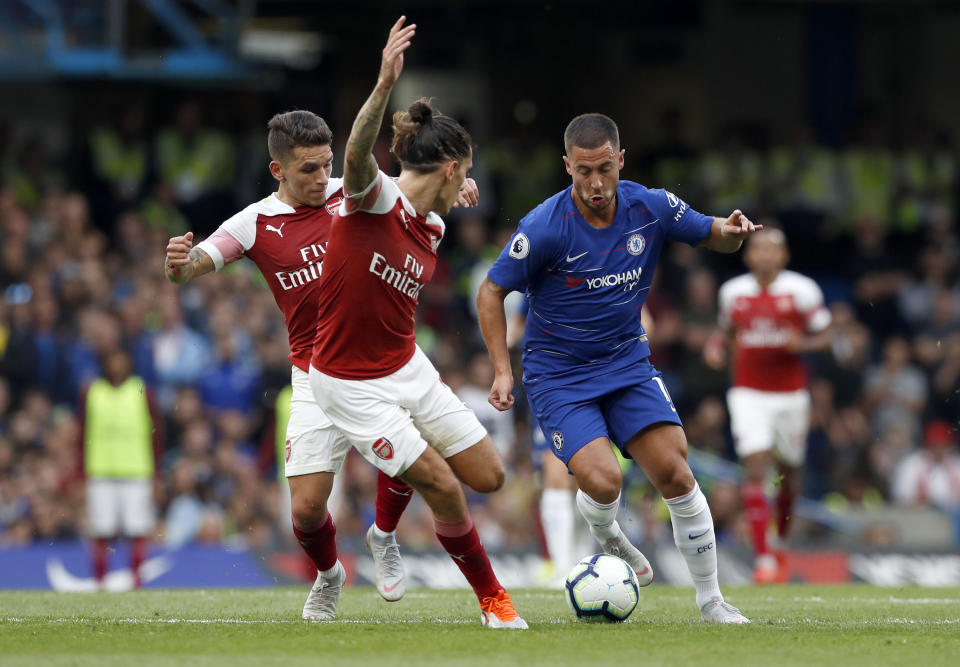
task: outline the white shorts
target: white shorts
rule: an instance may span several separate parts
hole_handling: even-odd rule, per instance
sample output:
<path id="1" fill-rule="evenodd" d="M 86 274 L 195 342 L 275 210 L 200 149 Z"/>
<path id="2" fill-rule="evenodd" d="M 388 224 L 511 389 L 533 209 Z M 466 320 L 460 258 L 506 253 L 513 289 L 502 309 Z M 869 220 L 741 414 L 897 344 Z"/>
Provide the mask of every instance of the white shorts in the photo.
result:
<path id="1" fill-rule="evenodd" d="M 309 375 L 294 365 L 291 372 L 292 391 L 289 420 L 286 431 L 284 456 L 285 460 L 284 469 L 286 478 L 320 472 L 339 473 L 351 445 L 341 432 L 337 429 L 317 403 L 311 390 Z"/>
<path id="2" fill-rule="evenodd" d="M 408 363 L 389 376 L 366 380 L 345 380 L 326 375 L 311 366 L 309 377 L 316 401 L 336 426 L 365 459 L 389 476 L 394 477 L 406 471 L 424 451 L 428 442 L 446 459 L 480 442 L 488 434 L 475 415 L 442 381 L 426 355 L 417 347 L 414 355 Z"/>
<path id="3" fill-rule="evenodd" d="M 756 452 L 772 450 L 779 460 L 792 467 L 801 467 L 805 460 L 810 407 L 810 395 L 806 389 L 790 392 L 771 392 L 742 387 L 733 387 L 726 394 L 736 452 L 741 459 Z"/>
<path id="4" fill-rule="evenodd" d="M 101 538 L 120 537 L 141 537 L 149 535 L 153 529 L 155 521 L 155 511 L 152 494 L 152 479 L 88 479 L 86 487 L 86 506 L 91 537 Z"/>

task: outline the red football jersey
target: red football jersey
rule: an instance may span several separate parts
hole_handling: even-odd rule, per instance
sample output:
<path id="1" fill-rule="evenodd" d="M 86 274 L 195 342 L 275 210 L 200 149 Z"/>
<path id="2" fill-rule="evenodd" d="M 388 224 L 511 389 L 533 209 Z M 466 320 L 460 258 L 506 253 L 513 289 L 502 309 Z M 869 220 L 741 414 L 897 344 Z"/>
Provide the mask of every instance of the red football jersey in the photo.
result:
<path id="1" fill-rule="evenodd" d="M 806 387 L 806 373 L 800 356 L 786 348 L 792 332 L 814 332 L 824 330 L 830 323 L 830 312 L 824 307 L 822 291 L 813 280 L 793 271 L 781 271 L 775 280 L 765 288 L 761 287 L 752 274 L 745 274 L 732 279 L 721 286 L 719 294 L 720 326 L 734 335 L 733 385 L 767 391 L 795 391 Z"/>
<path id="2" fill-rule="evenodd" d="M 415 350 L 414 316 L 421 290 L 432 277 L 436 262 L 436 251 L 444 232 L 444 223 L 434 212 L 420 217 L 393 181 L 380 172 L 367 190 L 345 200 L 333 219 L 319 296 L 318 318 L 311 365 L 326 374 L 343 379 L 357 380 L 384 377 L 399 369 L 411 359 Z"/>
<path id="3" fill-rule="evenodd" d="M 283 202 L 274 194 L 247 207 L 223 223 L 214 234 L 198 245 L 212 258 L 218 270 L 245 255 L 255 263 L 266 280 L 284 316 L 288 331 L 291 363 L 304 371 L 308 371 L 316 326 L 317 306 L 322 265 L 325 258 L 333 213 L 343 200 L 342 179 L 331 179 L 327 189 L 326 206 L 294 208 Z"/>

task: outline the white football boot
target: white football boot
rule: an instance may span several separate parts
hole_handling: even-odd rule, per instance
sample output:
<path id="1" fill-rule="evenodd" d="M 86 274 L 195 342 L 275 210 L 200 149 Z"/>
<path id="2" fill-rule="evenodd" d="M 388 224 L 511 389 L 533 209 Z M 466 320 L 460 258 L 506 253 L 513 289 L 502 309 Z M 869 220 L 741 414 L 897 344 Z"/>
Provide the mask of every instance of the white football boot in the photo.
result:
<path id="1" fill-rule="evenodd" d="M 338 559 L 332 573 L 325 577 L 319 572 L 302 611 L 302 619 L 313 621 L 331 620 L 335 618 L 339 596 L 346 577 L 346 571 Z"/>
<path id="2" fill-rule="evenodd" d="M 617 536 L 606 541 L 603 546 L 605 552 L 618 557 L 627 562 L 637 575 L 638 582 L 641 587 L 650 585 L 653 581 L 654 575 L 651 565 L 641 551 L 631 544 L 621 530 Z"/>
<path id="3" fill-rule="evenodd" d="M 396 539 L 394 534 L 390 534 L 383 538 L 378 537 L 373 523 L 367 531 L 365 542 L 367 548 L 373 558 L 375 569 L 376 588 L 381 596 L 388 601 L 398 601 L 405 595 L 405 571 Z"/>
<path id="4" fill-rule="evenodd" d="M 749 624 L 751 621 L 744 616 L 739 610 L 720 598 L 714 598 L 701 607 L 701 613 L 703 621 L 712 623 L 731 624 Z"/>

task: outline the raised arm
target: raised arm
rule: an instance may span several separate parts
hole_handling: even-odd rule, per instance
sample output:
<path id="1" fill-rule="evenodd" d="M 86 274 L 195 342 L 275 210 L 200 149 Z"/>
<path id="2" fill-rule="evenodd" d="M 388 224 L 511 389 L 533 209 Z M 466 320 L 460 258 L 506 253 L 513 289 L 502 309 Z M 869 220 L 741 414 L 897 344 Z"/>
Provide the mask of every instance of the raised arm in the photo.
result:
<path id="1" fill-rule="evenodd" d="M 723 253 L 732 253 L 738 251 L 745 238 L 755 232 L 763 229 L 763 225 L 756 225 L 739 210 L 735 210 L 727 219 L 715 217 L 709 235 L 702 245 L 712 250 Z"/>
<path id="2" fill-rule="evenodd" d="M 216 267 L 211 257 L 201 249 L 193 247 L 193 232 L 188 232 L 183 236 L 178 236 L 170 238 L 166 249 L 165 272 L 167 279 L 176 284 L 183 284 L 197 277 L 214 271 Z"/>
<path id="3" fill-rule="evenodd" d="M 512 367 L 509 354 L 506 337 L 507 330 L 504 301 L 509 291 L 485 277 L 477 295 L 478 319 L 482 335 L 495 369 L 495 378 L 488 400 L 497 409 L 503 411 L 509 409 L 514 404 Z"/>
<path id="4" fill-rule="evenodd" d="M 406 16 L 401 16 L 391 29 L 386 46 L 384 47 L 379 75 L 375 88 L 359 111 L 351 130 L 345 150 L 344 189 L 347 194 L 356 194 L 362 192 L 374 179 L 378 171 L 378 166 L 372 154 L 372 150 L 380 130 L 384 114 L 391 91 L 403 67 L 403 53 L 410 45 L 410 41 L 415 33 L 416 24 L 404 26 Z"/>

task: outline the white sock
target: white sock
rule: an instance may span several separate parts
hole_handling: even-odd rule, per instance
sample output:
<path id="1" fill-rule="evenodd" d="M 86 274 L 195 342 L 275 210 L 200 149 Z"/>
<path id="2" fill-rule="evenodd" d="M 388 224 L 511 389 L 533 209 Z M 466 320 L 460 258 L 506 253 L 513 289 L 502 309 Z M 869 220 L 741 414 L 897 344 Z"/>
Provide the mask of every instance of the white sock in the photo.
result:
<path id="1" fill-rule="evenodd" d="M 374 522 L 373 527 L 373 534 L 378 540 L 383 540 L 391 536 L 396 534 L 396 531 L 391 532 L 387 532 L 380 529 Z"/>
<path id="2" fill-rule="evenodd" d="M 718 581 L 717 568 L 716 542 L 712 518 L 707 501 L 697 484 L 693 490 L 683 496 L 665 500 L 669 510 L 674 532 L 675 542 L 686 562 L 696 588 L 696 601 L 699 608 L 715 597 L 722 599 Z"/>
<path id="3" fill-rule="evenodd" d="M 611 504 L 601 504 L 586 495 L 582 490 L 578 490 L 576 496 L 577 507 L 587 523 L 593 536 L 603 545 L 609 540 L 619 535 L 621 531 L 616 518 L 620 500 L 620 494 Z"/>
<path id="4" fill-rule="evenodd" d="M 574 511 L 575 493 L 569 489 L 544 488 L 541 497 L 539 510 L 548 550 L 557 575 L 565 575 L 577 561 L 574 540 L 575 515 Z"/>

